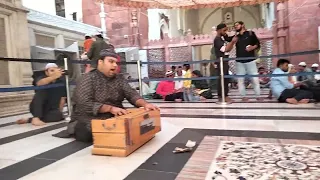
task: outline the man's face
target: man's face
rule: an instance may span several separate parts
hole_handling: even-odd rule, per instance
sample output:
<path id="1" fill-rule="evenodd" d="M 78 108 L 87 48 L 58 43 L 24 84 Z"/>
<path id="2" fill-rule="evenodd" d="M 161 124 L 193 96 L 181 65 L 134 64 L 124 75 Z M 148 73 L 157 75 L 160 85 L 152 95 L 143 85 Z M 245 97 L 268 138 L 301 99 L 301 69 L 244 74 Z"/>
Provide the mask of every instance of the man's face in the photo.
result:
<path id="1" fill-rule="evenodd" d="M 116 75 L 117 71 L 116 73 L 117 67 L 117 59 L 113 57 L 105 57 L 105 59 L 103 60 L 99 60 L 98 63 L 98 67 L 101 72 L 106 76 L 108 77 L 112 77 Z"/>
<path id="2" fill-rule="evenodd" d="M 218 29 L 218 33 L 222 36 L 225 36 L 227 33 L 228 29 L 229 28 L 225 27 L 219 30 Z"/>
<path id="3" fill-rule="evenodd" d="M 300 72 L 304 71 L 305 67 L 306 66 L 298 66 L 298 71 Z"/>
<path id="4" fill-rule="evenodd" d="M 178 68 L 177 70 L 177 74 L 178 76 L 182 76 L 183 72 L 182 74 L 182 68 Z"/>
<path id="5" fill-rule="evenodd" d="M 260 68 L 259 70 L 259 74 L 263 74 L 265 71 L 265 69 L 264 68 Z"/>
<path id="6" fill-rule="evenodd" d="M 313 67 L 311 68 L 313 72 L 316 72 L 318 69 L 318 67 Z"/>
<path id="7" fill-rule="evenodd" d="M 235 23 L 234 27 L 237 32 L 240 32 L 243 28 L 244 25 L 238 24 L 240 23 Z"/>
<path id="8" fill-rule="evenodd" d="M 289 64 L 288 63 L 284 63 L 284 64 L 280 66 L 280 69 L 285 72 L 288 72 L 289 66 Z"/>
<path id="9" fill-rule="evenodd" d="M 174 78 L 174 74 L 172 73 L 173 74 L 166 75 L 166 78 Z"/>
<path id="10" fill-rule="evenodd" d="M 48 68 L 45 73 L 46 73 L 46 75 L 50 77 L 51 76 L 53 76 L 58 70 L 59 72 L 59 68 L 54 67 L 52 68 Z"/>

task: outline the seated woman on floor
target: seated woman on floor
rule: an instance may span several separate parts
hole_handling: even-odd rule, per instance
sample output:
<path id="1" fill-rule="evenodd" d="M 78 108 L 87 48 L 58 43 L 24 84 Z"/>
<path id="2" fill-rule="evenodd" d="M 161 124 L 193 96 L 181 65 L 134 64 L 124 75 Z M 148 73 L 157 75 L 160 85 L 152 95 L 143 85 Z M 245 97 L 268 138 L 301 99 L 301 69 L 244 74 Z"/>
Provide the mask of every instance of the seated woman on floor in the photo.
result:
<path id="1" fill-rule="evenodd" d="M 64 119 L 62 113 L 63 107 L 65 103 L 66 97 L 66 91 L 65 87 L 57 87 L 55 88 L 36 90 L 34 97 L 30 104 L 30 112 L 32 115 L 32 117 L 27 119 L 21 119 L 17 121 L 17 124 L 31 123 L 36 126 L 44 125 L 49 122 L 56 122 L 60 121 Z M 35 85 L 40 86 L 61 83 L 65 82 L 61 78 L 64 73 L 64 71 L 58 67 L 55 63 L 48 63 L 45 68 L 45 73 L 41 76 L 35 78 Z"/>
<path id="2" fill-rule="evenodd" d="M 209 88 L 209 86 L 207 80 L 203 79 L 204 80 L 192 80 L 191 85 L 192 83 L 191 93 L 190 97 L 191 101 L 197 101 L 201 100 L 212 99 L 212 92 Z M 203 77 L 203 76 L 199 70 L 194 70 L 192 73 L 192 78 L 194 78 Z"/>

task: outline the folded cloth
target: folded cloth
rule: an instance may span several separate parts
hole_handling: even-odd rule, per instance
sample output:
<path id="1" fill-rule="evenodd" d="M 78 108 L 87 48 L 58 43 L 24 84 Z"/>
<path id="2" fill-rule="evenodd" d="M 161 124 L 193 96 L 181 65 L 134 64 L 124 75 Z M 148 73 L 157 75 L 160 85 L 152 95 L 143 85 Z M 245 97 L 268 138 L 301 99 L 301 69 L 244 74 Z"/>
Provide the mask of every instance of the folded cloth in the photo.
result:
<path id="1" fill-rule="evenodd" d="M 66 130 L 64 130 L 58 133 L 52 135 L 52 136 L 60 138 L 72 138 L 74 137 L 74 133 L 76 124 L 76 121 L 73 121 L 71 120 L 68 125 Z"/>

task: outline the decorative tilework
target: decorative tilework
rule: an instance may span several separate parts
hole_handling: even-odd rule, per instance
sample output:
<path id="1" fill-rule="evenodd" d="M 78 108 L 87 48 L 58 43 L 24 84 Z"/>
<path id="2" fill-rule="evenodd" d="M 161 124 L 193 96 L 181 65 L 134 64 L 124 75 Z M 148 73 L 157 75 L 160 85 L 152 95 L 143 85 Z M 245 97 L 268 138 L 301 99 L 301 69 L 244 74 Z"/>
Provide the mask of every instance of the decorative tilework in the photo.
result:
<path id="1" fill-rule="evenodd" d="M 320 179 L 320 141 L 295 140 L 275 139 L 262 138 L 234 137 L 206 136 L 200 144 L 198 148 L 194 153 L 182 170 L 176 179 L 179 180 L 186 180 L 190 179 L 197 180 L 203 179 L 210 180 L 214 177 L 218 178 L 233 179 L 255 180 L 259 179 L 264 180 L 270 180 L 277 179 L 281 180 L 302 179 L 315 180 Z"/>

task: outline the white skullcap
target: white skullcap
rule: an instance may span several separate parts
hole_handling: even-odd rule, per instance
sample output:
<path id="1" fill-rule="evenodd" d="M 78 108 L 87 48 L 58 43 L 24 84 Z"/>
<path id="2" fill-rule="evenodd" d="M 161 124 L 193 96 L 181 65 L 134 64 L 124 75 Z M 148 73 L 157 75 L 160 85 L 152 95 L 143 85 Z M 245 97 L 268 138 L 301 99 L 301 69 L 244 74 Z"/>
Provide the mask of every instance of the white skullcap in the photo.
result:
<path id="1" fill-rule="evenodd" d="M 91 37 L 92 35 L 88 33 L 84 35 L 86 36 L 84 37 Z"/>
<path id="2" fill-rule="evenodd" d="M 171 70 L 168 71 L 164 74 L 167 76 L 173 74 L 173 71 L 169 71 Z"/>
<path id="3" fill-rule="evenodd" d="M 104 34 L 99 30 L 97 30 L 93 35 L 95 36 Z"/>
<path id="4" fill-rule="evenodd" d="M 319 64 L 315 63 L 314 64 L 313 63 L 311 67 L 319 67 Z"/>
<path id="5" fill-rule="evenodd" d="M 292 64 L 287 65 L 290 67 L 294 67 L 294 65 Z"/>
<path id="6" fill-rule="evenodd" d="M 305 66 L 308 65 L 304 62 L 301 62 L 297 65 L 301 66 Z"/>
<path id="7" fill-rule="evenodd" d="M 57 64 L 53 63 L 49 63 L 45 66 L 45 70 L 49 69 L 50 68 L 58 68 Z"/>

